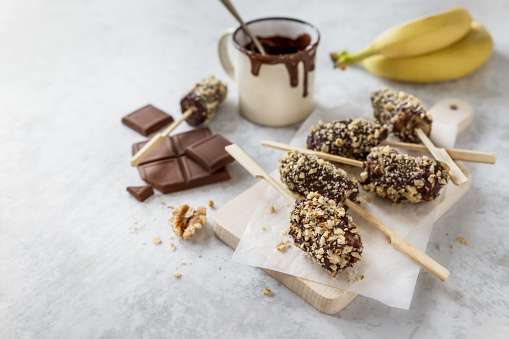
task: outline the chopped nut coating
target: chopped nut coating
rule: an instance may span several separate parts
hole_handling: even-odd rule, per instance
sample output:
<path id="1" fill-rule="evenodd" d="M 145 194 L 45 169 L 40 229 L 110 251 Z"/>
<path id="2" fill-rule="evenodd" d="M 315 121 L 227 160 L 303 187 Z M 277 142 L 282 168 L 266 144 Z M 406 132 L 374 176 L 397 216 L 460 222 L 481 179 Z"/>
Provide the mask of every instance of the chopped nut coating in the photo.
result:
<path id="1" fill-rule="evenodd" d="M 366 191 L 371 191 L 382 197 L 386 197 L 396 202 L 410 202 L 414 203 L 422 201 L 430 201 L 438 197 L 441 188 L 448 182 L 449 178 L 448 166 L 444 163 L 431 159 L 425 156 L 421 157 L 413 157 L 409 155 L 400 153 L 388 146 L 380 146 L 372 149 L 366 160 L 364 172 L 361 173 L 361 183 Z"/>
<path id="2" fill-rule="evenodd" d="M 420 139 L 415 132 L 415 128 L 421 128 L 428 137 L 431 131 L 432 120 L 431 116 L 422 106 L 418 99 L 411 95 L 401 91 L 396 91 L 390 88 L 386 88 L 372 93 L 371 98 L 375 119 L 382 124 L 387 124 L 391 132 L 405 142 L 416 143 L 420 143 Z"/>
<path id="3" fill-rule="evenodd" d="M 311 127 L 311 131 L 307 138 L 307 148 L 313 150 L 350 158 L 364 160 L 371 148 L 379 145 L 381 141 L 385 140 L 388 135 L 388 130 L 387 126 L 362 118 L 336 121 L 324 124 L 320 121 L 317 125 Z"/>
<path id="4" fill-rule="evenodd" d="M 322 196 L 317 193 L 309 193 L 306 198 L 297 201 L 291 213 L 290 217 L 291 221 L 289 233 L 294 242 L 294 245 L 307 253 L 315 261 L 335 276 L 337 272 L 353 265 L 361 259 L 361 255 L 363 248 L 361 237 L 358 232 L 357 226 L 353 222 L 351 217 L 345 212 L 344 208 L 340 207 L 332 200 Z"/>
<path id="5" fill-rule="evenodd" d="M 192 107 L 194 111 L 186 121 L 192 126 L 197 126 L 203 123 L 208 123 L 213 117 L 219 106 L 221 106 L 225 100 L 227 95 L 227 86 L 213 77 L 215 76 L 209 76 L 193 86 L 193 88 L 181 99 L 181 108 L 183 113 Z"/>
<path id="6" fill-rule="evenodd" d="M 291 191 L 305 196 L 311 192 L 317 192 L 328 198 L 340 203 L 347 198 L 353 201 L 355 200 L 359 191 L 357 182 L 348 179 L 345 171 L 324 160 L 311 155 L 307 155 L 295 152 L 287 152 L 279 161 L 279 169 L 281 181 L 286 184 Z"/>

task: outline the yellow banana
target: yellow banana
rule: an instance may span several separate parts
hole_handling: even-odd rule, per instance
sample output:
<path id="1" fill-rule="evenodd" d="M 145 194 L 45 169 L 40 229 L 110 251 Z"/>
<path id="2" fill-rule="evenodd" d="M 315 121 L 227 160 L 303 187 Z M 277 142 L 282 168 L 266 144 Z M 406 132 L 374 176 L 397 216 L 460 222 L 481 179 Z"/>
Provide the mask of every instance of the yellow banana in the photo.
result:
<path id="1" fill-rule="evenodd" d="M 414 20 L 389 29 L 377 37 L 372 44 L 363 50 L 357 53 L 340 52 L 331 54 L 336 66 L 342 68 L 347 64 L 360 61 L 367 57 L 377 54 L 381 54 L 387 57 L 394 58 L 406 57 L 424 54 L 441 49 L 458 41 L 468 33 L 472 19 L 467 11 L 460 7 L 455 7 L 447 11 L 430 16 Z"/>
<path id="2" fill-rule="evenodd" d="M 450 46 L 434 52 L 417 56 L 405 58 L 388 58 L 382 55 L 377 55 L 369 57 L 362 61 L 363 66 L 370 72 L 376 75 L 389 79 L 412 82 L 419 82 L 423 83 L 447 81 L 459 78 L 472 72 L 485 63 L 490 57 L 493 51 L 493 41 L 488 31 L 479 22 L 472 22 L 470 32 L 461 40 Z"/>

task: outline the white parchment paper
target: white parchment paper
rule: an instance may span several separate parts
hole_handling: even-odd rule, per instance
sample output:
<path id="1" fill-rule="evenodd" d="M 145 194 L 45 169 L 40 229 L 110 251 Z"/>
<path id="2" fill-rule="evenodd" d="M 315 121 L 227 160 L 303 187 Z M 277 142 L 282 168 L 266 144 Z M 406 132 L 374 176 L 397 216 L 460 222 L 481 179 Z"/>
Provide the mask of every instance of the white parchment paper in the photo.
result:
<path id="1" fill-rule="evenodd" d="M 370 297 L 391 306 L 405 309 L 409 308 L 420 267 L 405 255 L 393 248 L 383 233 L 353 212 L 350 212 L 359 229 L 363 242 L 364 248 L 361 261 L 353 267 L 340 273 L 335 279 L 325 270 L 302 251 L 293 245 L 292 239 L 282 233 L 289 224 L 289 214 L 293 206 L 271 187 L 267 187 L 265 197 L 254 212 L 234 254 L 232 260 L 236 262 L 281 272 L 343 289 Z M 438 205 L 437 201 L 427 203 L 392 205 L 392 201 L 369 194 L 369 200 L 360 206 L 421 250 L 425 250 L 432 228 Z M 304 148 L 309 128 L 320 120 L 327 122 L 337 119 L 355 118 L 361 116 L 369 118 L 370 113 L 348 104 L 325 111 L 316 111 L 304 122 L 290 144 Z M 441 125 L 438 129 L 443 138 L 438 138 L 432 134 L 432 140 L 440 146 L 449 147 L 454 146 L 456 131 L 454 126 Z M 280 241 L 289 240 L 290 246 L 284 251 L 277 251 L 276 244 Z M 342 166 L 350 175 L 358 177 L 359 169 L 348 166 Z M 349 282 L 362 274 L 364 279 L 354 282 Z M 274 206 L 275 213 L 268 213 L 269 206 Z M 278 173 L 273 176 L 280 182 Z M 361 189 L 361 196 L 367 193 Z"/>

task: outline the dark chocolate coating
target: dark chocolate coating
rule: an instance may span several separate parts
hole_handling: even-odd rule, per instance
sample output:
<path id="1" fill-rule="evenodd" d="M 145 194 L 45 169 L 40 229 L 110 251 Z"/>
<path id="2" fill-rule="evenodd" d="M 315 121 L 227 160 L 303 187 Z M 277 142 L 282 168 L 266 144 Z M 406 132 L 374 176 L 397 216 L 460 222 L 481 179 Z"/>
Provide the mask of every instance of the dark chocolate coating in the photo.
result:
<path id="1" fill-rule="evenodd" d="M 449 176 L 447 165 L 427 157 L 413 157 L 406 154 L 402 154 L 388 146 L 374 148 L 367 158 L 364 171 L 361 174 L 361 183 L 365 190 L 375 192 L 378 196 L 386 197 L 396 202 L 411 202 L 430 201 L 437 198 L 442 187 L 447 183 Z"/>
<path id="2" fill-rule="evenodd" d="M 307 139 L 307 148 L 318 151 L 349 158 L 364 160 L 369 153 L 372 147 L 378 146 L 380 142 L 386 139 L 388 135 L 388 127 L 367 119 L 359 118 L 339 121 L 333 121 L 324 125 L 320 120 L 318 125 L 311 127 L 311 131 Z"/>
<path id="3" fill-rule="evenodd" d="M 348 198 L 354 202 L 359 192 L 357 182 L 348 179 L 345 171 L 336 167 L 330 163 L 314 156 L 293 152 L 287 152 L 279 161 L 279 169 L 281 181 L 286 184 L 291 191 L 305 196 L 311 192 L 316 192 L 339 203 Z"/>
<path id="4" fill-rule="evenodd" d="M 418 99 L 411 95 L 400 91 L 395 91 L 389 88 L 376 91 L 372 93 L 371 98 L 375 119 L 381 123 L 388 125 L 392 133 L 398 137 L 403 141 L 413 143 L 421 143 L 420 139 L 415 132 L 415 128 L 421 128 L 428 137 L 430 135 L 432 123 L 431 115 L 427 113 Z"/>

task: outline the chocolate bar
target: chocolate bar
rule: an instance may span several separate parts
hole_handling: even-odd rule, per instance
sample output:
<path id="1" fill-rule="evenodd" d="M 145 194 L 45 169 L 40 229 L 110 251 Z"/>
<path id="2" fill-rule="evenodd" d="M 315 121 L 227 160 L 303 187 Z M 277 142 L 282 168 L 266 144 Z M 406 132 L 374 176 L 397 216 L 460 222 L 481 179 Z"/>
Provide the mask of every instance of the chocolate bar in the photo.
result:
<path id="1" fill-rule="evenodd" d="M 231 144 L 231 143 L 219 134 L 215 134 L 186 147 L 185 152 L 187 156 L 199 164 L 210 173 L 214 173 L 228 164 L 234 161 L 234 158 L 225 151 L 225 147 Z"/>
<path id="2" fill-rule="evenodd" d="M 141 178 L 148 183 L 152 184 L 155 188 L 165 194 L 223 181 L 228 180 L 230 177 L 228 172 L 225 168 L 219 169 L 213 174 L 196 162 L 184 154 L 186 147 L 212 135 L 209 128 L 200 128 L 166 138 L 138 167 Z M 144 145 L 148 141 L 144 141 L 133 145 L 132 151 L 135 155 Z"/>
<path id="3" fill-rule="evenodd" d="M 178 158 L 173 158 L 161 160 L 138 166 L 139 173 L 143 180 L 150 183 L 158 190 L 165 194 L 215 183 L 227 180 L 231 177 L 225 168 L 211 175 L 204 169 L 186 156 Z"/>
<path id="4" fill-rule="evenodd" d="M 153 187 L 149 184 L 144 186 L 129 187 L 128 186 L 126 190 L 135 198 L 139 201 L 142 202 L 154 194 Z"/>
<path id="5" fill-rule="evenodd" d="M 122 122 L 127 126 L 145 136 L 157 131 L 168 124 L 173 122 L 173 118 L 169 115 L 161 110 L 149 104 L 122 118 Z"/>

